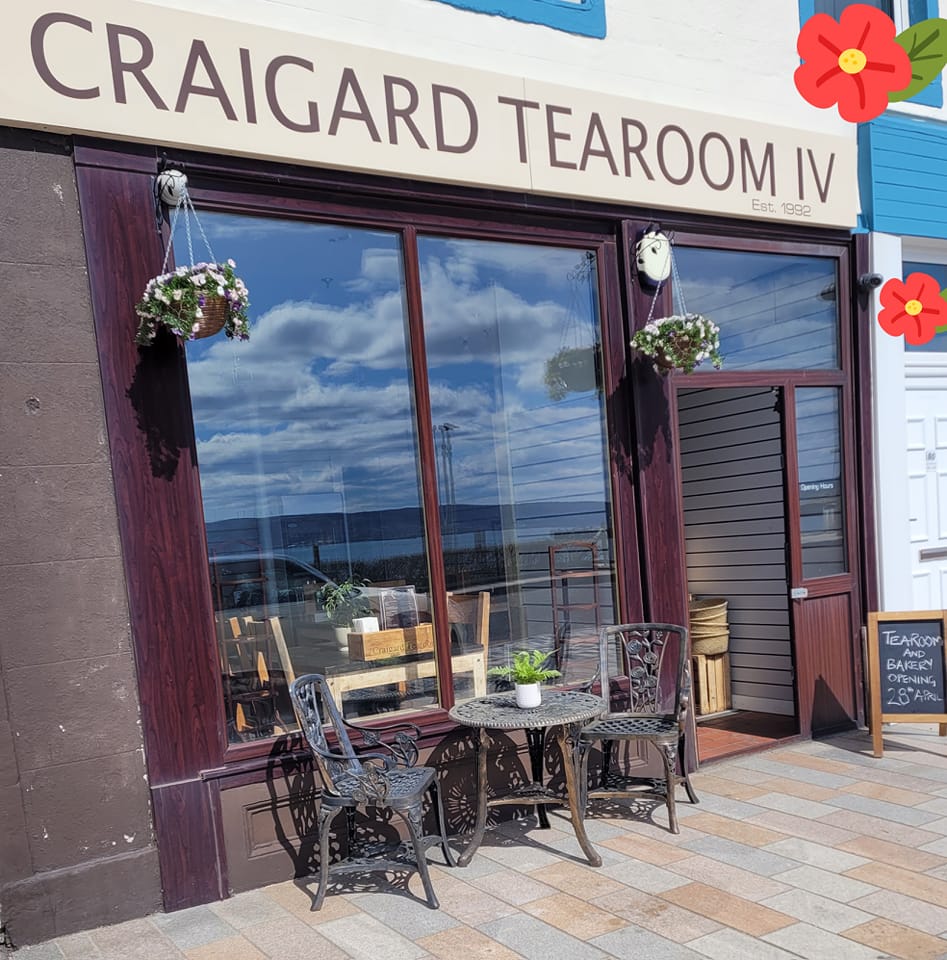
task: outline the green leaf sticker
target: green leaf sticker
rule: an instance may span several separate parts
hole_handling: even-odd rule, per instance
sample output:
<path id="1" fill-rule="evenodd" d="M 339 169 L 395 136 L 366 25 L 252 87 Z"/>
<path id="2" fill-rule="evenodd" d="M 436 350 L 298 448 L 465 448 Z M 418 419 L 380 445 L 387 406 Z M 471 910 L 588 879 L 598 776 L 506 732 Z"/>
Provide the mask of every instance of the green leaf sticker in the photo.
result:
<path id="1" fill-rule="evenodd" d="M 947 64 L 947 20 L 940 18 L 932 18 L 918 22 L 900 34 L 895 38 L 896 42 L 904 48 L 910 58 L 912 69 L 912 81 L 905 89 L 888 93 L 889 102 L 897 102 L 909 99 L 929 85 L 940 73 Z"/>
<path id="2" fill-rule="evenodd" d="M 935 333 L 939 334 L 947 332 L 947 325 L 943 325 L 935 327 Z M 947 289 L 942 289 L 939 294 L 941 298 L 947 301 Z"/>

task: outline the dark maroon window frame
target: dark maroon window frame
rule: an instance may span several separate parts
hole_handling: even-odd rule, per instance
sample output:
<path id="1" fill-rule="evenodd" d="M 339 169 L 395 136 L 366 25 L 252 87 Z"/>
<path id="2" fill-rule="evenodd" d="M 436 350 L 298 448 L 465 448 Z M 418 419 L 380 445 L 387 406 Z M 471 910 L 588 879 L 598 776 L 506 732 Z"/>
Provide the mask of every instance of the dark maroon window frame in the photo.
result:
<path id="1" fill-rule="evenodd" d="M 134 343 L 134 304 L 148 279 L 160 269 L 163 237 L 156 227 L 152 177 L 168 159 L 187 170 L 197 205 L 219 210 L 368 225 L 462 237 L 593 246 L 598 250 L 605 364 L 606 412 L 614 518 L 620 617 L 683 620 L 687 607 L 668 384 L 629 356 L 627 317 L 646 317 L 651 295 L 633 283 L 629 254 L 636 236 L 652 221 L 700 237 L 741 236 L 762 252 L 787 241 L 852 246 L 848 233 L 707 218 L 611 205 L 420 183 L 179 151 L 169 158 L 154 148 L 76 139 L 75 155 L 138 675 L 145 743 L 167 910 L 226 896 L 227 881 L 218 795 L 223 786 L 259 779 L 273 764 L 299 752 L 297 737 L 227 747 L 214 631 L 200 488 L 183 349 L 171 338 L 140 352 Z M 412 345 L 422 344 L 416 261 L 407 267 Z M 426 742 L 434 743 L 452 727 L 442 709 L 421 715 Z M 863 391 L 867 389 L 868 338 L 857 344 Z M 433 468 L 426 470 L 424 504 L 436 504 Z M 870 498 L 870 460 L 863 460 L 862 487 Z M 432 555 L 433 590 L 443 586 L 441 569 Z M 868 423 L 867 394 L 859 399 L 862 430 Z M 432 442 L 422 437 L 422 454 L 433 467 Z M 449 655 L 441 650 L 439 668 L 447 675 Z M 415 351 L 415 372 L 423 371 L 423 355 Z M 872 559 L 866 556 L 863 569 L 873 577 Z M 863 270 L 865 255 L 851 259 Z"/>

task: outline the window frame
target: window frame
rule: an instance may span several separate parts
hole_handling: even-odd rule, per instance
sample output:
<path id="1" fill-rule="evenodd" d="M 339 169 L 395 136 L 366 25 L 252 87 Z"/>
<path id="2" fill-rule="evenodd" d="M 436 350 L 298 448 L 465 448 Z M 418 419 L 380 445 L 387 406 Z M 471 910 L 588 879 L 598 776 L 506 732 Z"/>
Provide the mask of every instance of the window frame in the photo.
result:
<path id="1" fill-rule="evenodd" d="M 489 14 L 525 23 L 542 25 L 560 31 L 603 40 L 607 32 L 605 9 L 605 0 L 579 0 L 575 3 L 568 0 L 434 0 L 467 11 Z"/>
<path id="2" fill-rule="evenodd" d="M 927 87 L 905 102 L 915 104 L 933 107 L 942 107 L 944 102 L 942 76 L 939 74 Z M 900 32 L 913 24 L 909 17 L 909 0 L 893 0 L 892 4 L 895 15 L 895 22 Z M 799 9 L 800 27 L 815 14 L 817 0 L 799 0 Z M 922 0 L 926 5 L 926 19 L 938 17 L 938 0 Z"/>
<path id="3" fill-rule="evenodd" d="M 76 137 L 75 156 L 111 445 L 131 620 L 152 775 L 156 787 L 193 778 L 256 777 L 276 753 L 291 755 L 301 749 L 298 736 L 227 745 L 201 498 L 183 348 L 170 337 L 143 352 L 134 343 L 136 299 L 163 255 L 163 236 L 154 230 L 153 176 L 167 162 L 187 170 L 195 203 L 201 208 L 478 238 L 596 248 L 599 256 L 609 474 L 612 496 L 618 616 L 630 621 L 650 615 L 686 616 L 686 590 L 663 534 L 654 533 L 676 515 L 676 490 L 667 484 L 667 465 L 660 456 L 634 466 L 642 436 L 661 444 L 660 412 L 668 387 L 662 380 L 634 377 L 625 320 L 644 320 L 652 299 L 633 278 L 633 240 L 653 222 L 652 212 L 621 204 L 579 203 L 569 198 L 541 197 L 179 150 L 170 158 L 154 149 Z M 852 240 L 848 231 L 769 222 L 728 221 L 682 211 L 665 211 L 662 223 L 701 244 L 804 252 L 848 250 Z M 142 424 L 153 417 L 157 433 L 172 444 L 173 463 L 157 462 Z M 444 709 L 418 714 L 419 727 L 433 739 L 451 727 Z M 166 678 L 184 670 L 189 680 L 169 699 Z M 437 504 L 432 472 L 429 504 Z M 151 573 L 162 570 L 157 591 Z M 204 838 L 192 837 L 197 850 Z"/>
<path id="4" fill-rule="evenodd" d="M 631 205 L 435 183 L 414 178 L 387 177 L 142 144 L 75 136 L 71 138 L 108 435 L 108 452 L 120 538 L 114 548 L 123 565 L 129 612 L 128 642 L 134 651 L 151 803 L 166 911 L 226 897 L 233 884 L 247 881 L 241 865 L 252 859 L 254 883 L 266 875 L 270 847 L 244 848 L 253 811 L 285 811 L 289 794 L 310 790 L 308 753 L 298 735 L 258 741 L 227 752 L 219 662 L 213 642 L 212 602 L 207 563 L 183 350 L 170 336 L 144 351 L 135 345 L 135 303 L 163 257 L 162 235 L 155 230 L 153 176 L 169 163 L 186 170 L 200 206 L 211 194 L 230 213 L 254 207 L 305 218 L 314 206 L 332 219 L 340 212 L 365 222 L 407 223 L 417 210 L 437 224 L 464 217 L 469 235 L 561 237 L 566 244 L 603 243 L 603 332 L 612 338 L 604 359 L 609 467 L 612 482 L 619 616 L 628 621 L 687 618 L 687 595 L 679 534 L 680 518 L 668 407 L 672 393 L 667 379 L 648 374 L 627 348 L 628 327 L 646 318 L 652 297 L 633 277 L 634 240 L 653 222 L 656 211 Z M 662 227 L 728 246 L 738 237 L 764 251 L 787 245 L 805 252 L 840 249 L 852 256 L 852 278 L 869 269 L 868 239 L 841 229 L 709 216 L 684 210 L 660 211 Z M 877 594 L 871 446 L 870 358 L 867 305 L 851 304 L 858 313 L 853 356 L 859 435 L 858 505 L 863 509 L 857 548 L 864 584 L 860 609 L 875 609 Z M 438 748 L 457 727 L 442 710 L 419 715 L 423 751 Z M 152 433 L 164 445 L 157 453 L 151 446 Z M 112 503 L 112 489 L 100 493 Z"/>
<path id="5" fill-rule="evenodd" d="M 403 261 L 416 433 L 421 467 L 422 510 L 429 568 L 435 638 L 435 656 L 440 702 L 410 715 L 420 729 L 437 728 L 455 702 L 447 603 L 439 599 L 447 594 L 440 516 L 436 444 L 430 401 L 424 334 L 418 236 L 423 236 L 519 243 L 594 250 L 598 265 L 597 277 L 603 357 L 612 356 L 623 341 L 621 312 L 610 293 L 609 267 L 617 260 L 612 233 L 606 224 L 591 221 L 568 226 L 557 216 L 554 222 L 519 222 L 520 217 L 486 220 L 474 210 L 452 209 L 449 213 L 409 201 L 392 205 L 372 204 L 369 196 L 335 203 L 316 195 L 304 201 L 273 184 L 270 192 L 252 193 L 218 179 L 201 180 L 191 174 L 190 193 L 199 210 L 343 225 L 388 231 L 400 235 Z M 616 615 L 628 616 L 623 605 L 630 591 L 624 539 L 635 534 L 620 523 L 620 516 L 635 516 L 626 503 L 613 452 L 606 447 L 614 552 Z M 224 742 L 220 762 L 226 764 L 269 756 L 275 744 L 298 741 L 298 732 L 237 743 Z M 216 648 L 213 607 L 204 611 L 202 637 Z M 614 436 L 615 403 L 613 399 L 605 404 L 605 437 Z M 606 363 L 603 372 L 605 397 L 613 397 Z M 185 411 L 193 443 L 193 420 L 189 397 Z M 360 723 L 384 722 L 384 716 L 361 718 Z M 181 375 L 186 379 L 186 359 L 180 350 Z M 222 706 L 217 723 L 224 729 L 226 716 Z M 640 610 L 640 592 L 630 601 Z M 194 447 L 196 483 L 200 480 Z"/>

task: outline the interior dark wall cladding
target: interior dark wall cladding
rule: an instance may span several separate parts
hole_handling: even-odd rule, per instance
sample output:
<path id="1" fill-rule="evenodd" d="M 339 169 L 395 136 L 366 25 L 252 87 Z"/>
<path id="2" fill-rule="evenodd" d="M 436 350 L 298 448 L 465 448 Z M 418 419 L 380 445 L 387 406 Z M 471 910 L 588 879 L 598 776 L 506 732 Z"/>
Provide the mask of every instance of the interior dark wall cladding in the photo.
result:
<path id="1" fill-rule="evenodd" d="M 0 635 L 0 915 L 7 935 L 17 946 L 153 912 L 162 905 L 138 714 L 139 708 L 87 271 L 71 150 L 67 139 L 0 127 L 0 323 L 4 347 L 0 365 L 0 606 L 6 613 Z"/>

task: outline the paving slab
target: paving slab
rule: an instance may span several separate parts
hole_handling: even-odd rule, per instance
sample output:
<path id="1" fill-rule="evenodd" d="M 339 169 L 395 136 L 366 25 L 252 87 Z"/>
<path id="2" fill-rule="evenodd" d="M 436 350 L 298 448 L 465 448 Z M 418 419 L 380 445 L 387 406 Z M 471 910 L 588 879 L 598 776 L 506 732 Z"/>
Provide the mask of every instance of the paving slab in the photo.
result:
<path id="1" fill-rule="evenodd" d="M 592 805 L 586 828 L 605 863 L 592 869 L 577 846 L 568 817 L 554 810 L 548 832 L 529 819 L 492 828 L 468 868 L 432 865 L 432 878 L 443 907 L 433 912 L 419 898 L 419 879 L 411 874 L 408 888 L 386 888 L 384 880 L 329 893 L 320 912 L 312 910 L 313 879 L 289 880 L 217 903 L 73 934 L 11 952 L 0 947 L 0 960 L 373 960 L 517 960 L 647 958 L 654 960 L 881 960 L 943 960 L 947 955 L 947 744 L 932 727 L 901 726 L 885 740 L 885 757 L 874 759 L 867 731 L 769 750 L 761 755 L 714 762 L 692 776 L 701 804 L 680 803 L 681 833 L 670 834 L 663 805 L 632 805 L 613 811 Z"/>

